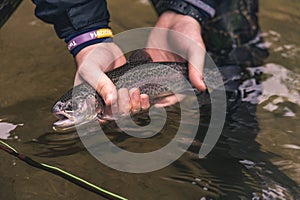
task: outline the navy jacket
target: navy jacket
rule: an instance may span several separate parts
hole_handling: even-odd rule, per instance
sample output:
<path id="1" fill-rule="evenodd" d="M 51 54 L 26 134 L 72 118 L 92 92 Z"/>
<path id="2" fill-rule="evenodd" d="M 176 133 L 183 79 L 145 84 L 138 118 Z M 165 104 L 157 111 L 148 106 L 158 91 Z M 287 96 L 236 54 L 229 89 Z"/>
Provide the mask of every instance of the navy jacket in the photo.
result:
<path id="1" fill-rule="evenodd" d="M 80 31 L 97 27 L 103 27 L 108 26 L 110 16 L 107 9 L 107 5 L 106 0 L 32 0 L 36 5 L 35 14 L 36 16 L 46 22 L 54 25 L 55 30 L 57 34 L 60 38 L 64 38 L 72 34 L 80 33 Z"/>
<path id="2" fill-rule="evenodd" d="M 206 15 L 206 22 L 202 27 L 202 32 L 207 51 L 211 52 L 214 60 L 218 65 L 228 65 L 255 66 L 263 64 L 263 60 L 268 54 L 266 48 L 264 48 L 262 39 L 259 34 L 260 30 L 259 28 L 257 15 L 258 9 L 258 0 L 230 0 L 226 1 L 222 0 L 185 0 L 186 2 L 199 3 L 203 6 L 199 11 L 206 13 L 214 13 L 214 16 L 210 15 Z M 86 31 L 103 27 L 107 27 L 109 22 L 109 13 L 107 9 L 107 4 L 106 0 L 31 0 L 36 4 L 35 15 L 46 22 L 53 24 L 57 34 L 61 38 L 69 38 Z M 152 0 L 154 6 L 160 0 Z M 209 10 L 205 10 L 206 5 L 209 5 Z"/>
<path id="3" fill-rule="evenodd" d="M 106 0 L 32 0 L 36 5 L 35 14 L 37 17 L 48 23 L 53 24 L 57 34 L 60 38 L 64 38 L 72 34 L 75 34 L 85 29 L 87 29 L 104 26 L 108 26 L 109 20 L 109 13 L 107 9 L 107 4 Z M 214 0 L 202 0 L 203 2 L 214 3 Z M 157 0 L 152 0 L 155 5 Z"/>

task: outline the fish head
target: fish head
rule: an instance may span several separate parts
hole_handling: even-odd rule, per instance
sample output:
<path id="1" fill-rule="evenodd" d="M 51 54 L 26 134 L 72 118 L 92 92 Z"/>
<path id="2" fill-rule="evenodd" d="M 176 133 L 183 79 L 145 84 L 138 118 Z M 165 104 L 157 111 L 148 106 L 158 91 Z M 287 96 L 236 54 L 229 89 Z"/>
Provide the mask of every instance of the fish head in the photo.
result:
<path id="1" fill-rule="evenodd" d="M 78 87 L 74 89 L 74 88 L 68 92 L 57 101 L 53 107 L 52 110 L 53 115 L 58 119 L 53 125 L 53 129 L 56 131 L 67 131 L 74 130 L 76 126 L 79 126 L 95 120 L 104 107 L 104 102 L 95 90 L 83 88 L 83 84 Z"/>

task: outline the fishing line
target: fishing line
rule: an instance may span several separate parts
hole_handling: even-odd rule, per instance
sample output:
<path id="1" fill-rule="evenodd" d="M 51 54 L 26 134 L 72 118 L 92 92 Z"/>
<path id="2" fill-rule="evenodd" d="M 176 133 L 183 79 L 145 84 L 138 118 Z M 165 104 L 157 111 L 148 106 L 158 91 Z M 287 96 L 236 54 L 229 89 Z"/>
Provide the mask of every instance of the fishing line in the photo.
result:
<path id="1" fill-rule="evenodd" d="M 68 172 L 56 167 L 47 164 L 41 163 L 38 162 L 25 155 L 19 153 L 12 147 L 6 143 L 1 140 L 0 141 L 0 149 L 14 156 L 33 167 L 39 168 L 61 177 L 83 188 L 93 192 L 102 196 L 108 199 L 115 200 L 129 200 L 126 198 L 118 195 L 102 188 L 87 181 Z"/>

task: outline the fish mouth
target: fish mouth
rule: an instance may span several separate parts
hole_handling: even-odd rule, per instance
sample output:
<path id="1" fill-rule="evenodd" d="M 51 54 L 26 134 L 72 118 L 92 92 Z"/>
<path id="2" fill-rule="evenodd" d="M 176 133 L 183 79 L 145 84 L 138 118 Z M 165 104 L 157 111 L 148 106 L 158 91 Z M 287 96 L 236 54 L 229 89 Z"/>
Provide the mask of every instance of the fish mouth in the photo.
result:
<path id="1" fill-rule="evenodd" d="M 56 131 L 57 131 L 61 132 L 74 130 L 77 123 L 76 122 L 74 117 L 70 114 L 66 112 L 62 111 L 58 111 L 58 112 L 53 113 L 56 118 L 58 118 L 58 121 L 54 122 L 52 128 Z"/>
<path id="2" fill-rule="evenodd" d="M 93 116 L 92 116 L 89 118 L 78 118 L 72 115 L 71 113 L 74 113 L 71 111 L 58 111 L 54 113 L 53 113 L 56 118 L 58 118 L 58 121 L 54 122 L 52 127 L 54 131 L 60 132 L 65 133 L 63 132 L 68 132 L 75 131 L 77 127 L 81 127 L 83 125 L 88 124 L 88 123 L 97 119 L 97 115 Z"/>

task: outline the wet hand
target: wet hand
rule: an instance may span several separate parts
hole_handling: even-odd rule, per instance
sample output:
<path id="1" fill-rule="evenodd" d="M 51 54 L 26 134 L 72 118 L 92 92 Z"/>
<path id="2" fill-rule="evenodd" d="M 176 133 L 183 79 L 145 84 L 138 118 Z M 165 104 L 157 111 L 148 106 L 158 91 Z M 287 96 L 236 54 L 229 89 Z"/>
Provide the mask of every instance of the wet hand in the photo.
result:
<path id="1" fill-rule="evenodd" d="M 117 91 L 118 99 L 117 97 L 117 102 L 111 105 L 111 110 L 115 116 L 126 116 L 130 114 L 134 114 L 138 113 L 143 110 L 147 110 L 150 106 L 149 100 L 149 96 L 145 94 L 140 94 L 140 90 L 138 88 L 134 88 L 130 90 L 126 88 L 122 88 Z"/>
<path id="2" fill-rule="evenodd" d="M 199 22 L 193 18 L 189 16 L 185 16 L 171 11 L 167 11 L 162 14 L 159 18 L 155 26 L 155 28 L 150 34 L 147 46 L 147 51 L 150 55 L 153 61 L 159 62 L 160 61 L 164 61 L 183 62 L 188 61 L 189 74 L 189 78 L 191 82 L 195 87 L 201 91 L 205 91 L 206 87 L 204 83 L 202 74 L 204 65 L 205 55 L 206 52 L 204 43 L 201 36 L 201 28 Z M 165 98 L 160 102 L 155 105 L 161 107 L 168 106 L 176 103 L 184 98 L 184 95 L 173 95 Z"/>
<path id="3" fill-rule="evenodd" d="M 78 67 L 77 72 L 75 78 L 75 85 L 80 84 L 84 80 L 88 82 L 92 87 L 94 87 L 99 94 L 104 100 L 106 105 L 114 109 L 113 113 L 120 114 L 126 114 L 139 112 L 142 109 L 147 109 L 150 107 L 148 95 L 140 94 L 140 92 L 137 88 L 133 90 L 128 91 L 127 89 L 123 88 L 117 91 L 115 86 L 111 80 L 107 77 L 105 73 L 121 66 L 127 62 L 122 52 L 116 44 L 112 43 L 100 43 L 93 45 L 89 46 L 81 50 L 76 56 L 76 62 Z"/>

